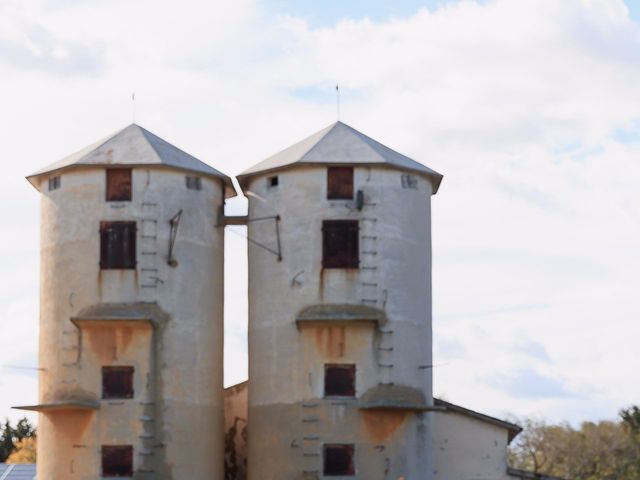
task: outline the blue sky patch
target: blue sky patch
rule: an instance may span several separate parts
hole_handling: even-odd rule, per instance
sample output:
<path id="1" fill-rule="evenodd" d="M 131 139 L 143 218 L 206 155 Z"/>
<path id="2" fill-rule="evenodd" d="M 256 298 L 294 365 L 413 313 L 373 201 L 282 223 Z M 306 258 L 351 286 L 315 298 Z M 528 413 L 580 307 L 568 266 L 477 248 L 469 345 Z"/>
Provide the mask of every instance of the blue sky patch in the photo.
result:
<path id="1" fill-rule="evenodd" d="M 331 26 L 343 19 L 357 19 L 368 18 L 375 21 L 383 21 L 393 18 L 404 18 L 414 15 L 420 8 L 426 8 L 433 11 L 444 5 L 459 3 L 460 0 L 358 0 L 347 1 L 328 0 L 320 4 L 313 2 L 303 2 L 292 0 L 272 0 L 265 6 L 275 13 L 292 15 L 303 18 L 313 27 L 318 28 Z M 477 3 L 487 3 L 488 0 L 477 0 Z"/>
<path id="2" fill-rule="evenodd" d="M 625 3 L 626 4 L 630 14 L 631 19 L 639 23 L 640 19 L 640 0 L 626 0 Z"/>
<path id="3" fill-rule="evenodd" d="M 574 396 L 575 395 L 558 380 L 541 374 L 530 368 L 525 368 L 511 372 L 510 374 L 495 376 L 489 379 L 489 383 L 496 388 L 502 390 L 515 398 L 532 399 L 555 398 L 565 398 Z"/>

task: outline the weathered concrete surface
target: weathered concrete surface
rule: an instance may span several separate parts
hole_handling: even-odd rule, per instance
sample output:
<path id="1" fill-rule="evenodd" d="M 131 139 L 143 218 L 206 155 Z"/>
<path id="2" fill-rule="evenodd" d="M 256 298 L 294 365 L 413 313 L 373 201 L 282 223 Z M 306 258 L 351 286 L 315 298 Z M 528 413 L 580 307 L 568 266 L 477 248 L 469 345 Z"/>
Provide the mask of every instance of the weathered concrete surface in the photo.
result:
<path id="1" fill-rule="evenodd" d="M 507 448 L 509 436 L 509 429 L 458 413 L 450 412 L 448 413 L 434 413 L 434 417 L 436 447 L 434 476 L 434 480 L 467 480 L 475 478 L 479 479 L 504 480 L 511 478 L 507 473 Z"/>
<path id="2" fill-rule="evenodd" d="M 430 179 L 416 176 L 415 188 L 402 188 L 402 176 L 406 172 L 384 167 L 355 167 L 354 190 L 364 192 L 364 207 L 360 212 L 352 200 L 326 200 L 326 167 L 297 166 L 290 169 L 278 171 L 278 187 L 268 187 L 267 174 L 249 178 L 249 219 L 279 214 L 283 260 L 254 245 L 249 245 L 249 480 L 297 478 L 305 472 L 322 472 L 322 443 L 355 443 L 358 478 L 375 479 L 403 477 L 417 480 L 430 479 L 433 471 L 433 458 L 431 413 L 422 414 L 411 411 L 360 411 L 357 398 L 336 406 L 331 399 L 323 399 L 324 363 L 356 363 L 356 397 L 382 383 L 402 385 L 422 393 L 426 406 L 432 406 L 431 351 L 431 304 Z M 360 269 L 322 269 L 322 221 L 333 219 L 360 220 Z M 296 315 L 308 307 L 322 304 L 343 304 L 364 305 L 384 311 L 387 322 L 378 328 L 375 322 L 333 325 L 329 323 L 306 326 L 296 322 Z M 249 222 L 249 238 L 274 248 L 277 244 L 274 222 Z M 304 437 L 318 437 L 315 443 L 302 445 Z"/>
<path id="3" fill-rule="evenodd" d="M 248 382 L 244 382 L 225 389 L 224 394 L 225 436 L 225 480 L 246 480 L 247 458 L 247 445 L 248 427 L 247 423 L 248 409 Z"/>
<path id="4" fill-rule="evenodd" d="M 207 480 L 223 476 L 222 350 L 223 346 L 223 229 L 216 227 L 216 209 L 223 203 L 223 180 L 203 176 L 201 192 L 185 188 L 184 172 L 160 166 L 133 170 L 133 196 L 131 202 L 105 202 L 105 169 L 98 167 L 63 171 L 60 189 L 52 191 L 42 187 L 41 234 L 40 375 L 39 404 L 46 404 L 76 398 L 93 398 L 101 404 L 97 411 L 53 411 L 40 414 L 38 479 L 96 479 L 100 474 L 100 445 L 133 444 L 135 478 L 148 478 L 152 471 L 157 479 L 182 479 Z M 133 270 L 100 270 L 99 221 L 129 220 L 137 222 L 137 268 Z M 134 399 L 101 400 L 101 367 L 109 365 L 134 366 Z M 179 265 L 173 269 L 166 262 L 170 231 L 169 218 L 183 210 L 174 250 Z M 31 181 L 47 182 L 46 175 Z M 136 322 L 142 318 L 151 317 L 149 322 Z"/>

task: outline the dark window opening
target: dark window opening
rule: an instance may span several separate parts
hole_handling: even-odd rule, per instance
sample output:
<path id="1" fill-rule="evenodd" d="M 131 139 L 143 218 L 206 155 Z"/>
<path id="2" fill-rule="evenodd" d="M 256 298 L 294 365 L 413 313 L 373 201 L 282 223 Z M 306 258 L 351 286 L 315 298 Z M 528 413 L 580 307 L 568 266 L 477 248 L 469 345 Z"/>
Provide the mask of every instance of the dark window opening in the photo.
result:
<path id="1" fill-rule="evenodd" d="M 131 201 L 132 197 L 132 169 L 127 169 L 115 168 L 106 170 L 107 185 L 106 192 L 106 201 Z"/>
<path id="2" fill-rule="evenodd" d="M 418 181 L 416 177 L 412 175 L 407 174 L 403 174 L 401 178 L 402 187 L 406 189 L 417 189 L 418 187 Z"/>
<path id="3" fill-rule="evenodd" d="M 278 176 L 272 176 L 274 177 L 270 177 L 267 179 L 267 183 L 268 187 L 277 187 L 279 184 L 279 180 Z"/>
<path id="4" fill-rule="evenodd" d="M 101 449 L 102 463 L 102 477 L 131 477 L 133 474 L 133 447 L 130 445 L 109 446 L 103 445 Z"/>
<path id="5" fill-rule="evenodd" d="M 51 191 L 55 190 L 60 188 L 61 184 L 61 178 L 60 176 L 56 176 L 48 179 L 48 190 Z"/>
<path id="6" fill-rule="evenodd" d="M 202 189 L 202 185 L 201 178 L 196 176 L 187 176 L 185 177 L 186 181 L 186 185 L 187 189 L 196 190 L 200 190 Z"/>
<path id="7" fill-rule="evenodd" d="M 327 170 L 327 199 L 352 199 L 354 190 L 353 185 L 353 181 L 354 171 L 352 167 L 329 167 Z"/>
<path id="8" fill-rule="evenodd" d="M 357 220 L 328 220 L 323 222 L 323 247 L 322 264 L 323 268 L 359 268 L 359 228 Z"/>
<path id="9" fill-rule="evenodd" d="M 100 222 L 100 267 L 103 269 L 134 269 L 136 266 L 136 222 Z"/>
<path id="10" fill-rule="evenodd" d="M 331 445 L 324 445 L 323 450 L 323 473 L 327 476 L 350 476 L 355 475 L 354 460 L 354 445 L 350 444 L 335 444 Z"/>
<path id="11" fill-rule="evenodd" d="M 111 367 L 102 367 L 102 399 L 120 399 L 133 398 L 134 394 L 133 380 L 134 372 L 134 368 L 125 366 L 115 366 Z"/>
<path id="12" fill-rule="evenodd" d="M 355 383 L 356 377 L 356 366 L 352 364 L 327 364 L 325 367 L 325 379 L 324 392 L 325 396 L 339 396 L 354 397 L 356 393 L 356 387 Z"/>

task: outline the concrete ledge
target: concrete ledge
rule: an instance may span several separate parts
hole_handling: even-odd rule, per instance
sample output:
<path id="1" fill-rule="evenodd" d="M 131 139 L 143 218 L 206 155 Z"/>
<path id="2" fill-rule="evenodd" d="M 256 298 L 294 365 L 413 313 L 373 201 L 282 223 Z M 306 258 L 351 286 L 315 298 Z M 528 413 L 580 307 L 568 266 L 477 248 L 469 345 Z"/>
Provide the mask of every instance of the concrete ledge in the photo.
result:
<path id="1" fill-rule="evenodd" d="M 421 412 L 432 411 L 441 411 L 445 409 L 440 406 L 428 405 L 422 391 L 412 387 L 397 385 L 379 385 L 366 391 L 361 397 L 359 403 L 358 408 L 362 410 L 400 410 Z"/>
<path id="2" fill-rule="evenodd" d="M 157 305 L 137 302 L 133 303 L 107 303 L 94 305 L 84 309 L 75 316 L 70 318 L 70 321 L 79 328 L 85 327 L 118 326 L 131 326 L 138 327 L 147 325 L 151 327 L 155 327 L 161 324 L 166 315 Z"/>
<path id="3" fill-rule="evenodd" d="M 71 400 L 65 400 L 55 401 L 48 403 L 26 406 L 21 406 L 11 407 L 14 409 L 42 412 L 76 411 L 94 411 L 100 409 L 100 404 L 97 400 L 79 399 L 73 399 Z"/>
<path id="4" fill-rule="evenodd" d="M 113 317 L 71 317 L 70 321 L 79 328 L 88 327 L 130 326 L 137 327 L 144 326 L 153 327 L 153 323 L 152 319 L 148 318 Z"/>
<path id="5" fill-rule="evenodd" d="M 383 325 L 387 320 L 386 315 L 384 311 L 376 308 L 357 304 L 320 304 L 307 307 L 300 311 L 296 317 L 296 322 L 298 327 L 311 326 L 320 324 L 327 325 L 346 325 L 356 323 L 371 323 L 375 325 Z"/>

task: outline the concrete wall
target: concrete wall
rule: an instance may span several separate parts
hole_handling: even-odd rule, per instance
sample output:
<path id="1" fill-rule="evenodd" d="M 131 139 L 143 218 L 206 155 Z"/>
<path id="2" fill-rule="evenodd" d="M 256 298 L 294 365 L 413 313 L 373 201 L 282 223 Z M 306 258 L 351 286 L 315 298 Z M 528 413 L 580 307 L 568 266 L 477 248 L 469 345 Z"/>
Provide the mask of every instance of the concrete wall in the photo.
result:
<path id="1" fill-rule="evenodd" d="M 223 202 L 221 181 L 202 177 L 202 191 L 186 190 L 184 172 L 159 167 L 133 170 L 133 198 L 131 202 L 105 202 L 105 170 L 101 168 L 77 169 L 61 173 L 61 188 L 50 192 L 46 188 L 47 177 L 42 177 L 40 347 L 40 404 L 81 400 L 97 402 L 100 409 L 42 413 L 39 422 L 39 444 L 38 479 L 96 479 L 100 473 L 100 447 L 105 444 L 133 444 L 135 478 L 180 479 L 221 479 L 223 468 L 222 356 L 223 342 L 223 228 L 216 228 L 216 210 Z M 137 224 L 137 268 L 133 270 L 101 270 L 99 266 L 100 246 L 99 223 L 112 220 L 135 220 Z M 135 399 L 116 401 L 101 400 L 101 367 L 107 365 L 131 365 L 135 367 Z M 166 264 L 170 230 L 168 220 L 182 208 L 182 216 L 173 253 L 179 264 L 174 269 Z M 152 322 L 126 322 L 121 320 L 147 318 Z M 121 321 L 107 321 L 116 317 Z"/>
<path id="2" fill-rule="evenodd" d="M 225 438 L 225 480 L 246 480 L 247 458 L 247 445 L 248 427 L 247 423 L 248 407 L 248 381 L 225 389 L 224 394 Z"/>
<path id="3" fill-rule="evenodd" d="M 278 187 L 268 187 L 266 174 L 250 179 L 249 219 L 279 214 L 282 260 L 255 245 L 249 245 L 249 420 L 249 479 L 322 478 L 322 443 L 354 443 L 357 478 L 373 480 L 391 478 L 428 479 L 433 468 L 431 414 L 408 411 L 363 411 L 358 409 L 358 397 L 381 384 L 392 384 L 419 392 L 430 405 L 432 401 L 431 365 L 431 299 L 430 182 L 418 176 L 417 189 L 403 189 L 401 179 L 403 172 L 381 167 L 359 167 L 355 169 L 355 190 L 363 190 L 365 201 L 362 211 L 357 210 L 354 201 L 326 200 L 326 167 L 296 167 L 279 173 Z M 322 220 L 358 219 L 360 227 L 360 270 L 322 269 Z M 296 314 L 306 307 L 318 304 L 346 304 L 365 305 L 385 311 L 388 322 L 379 328 L 372 324 L 342 325 L 313 325 L 297 328 Z M 323 364 L 336 362 L 357 364 L 357 399 L 323 399 Z M 273 248 L 278 248 L 274 221 L 249 222 L 249 238 Z"/>
<path id="4" fill-rule="evenodd" d="M 505 480 L 512 477 L 507 476 L 507 462 L 508 430 L 504 428 L 464 415 L 452 412 L 434 414 L 435 436 L 435 463 L 434 480 Z"/>

